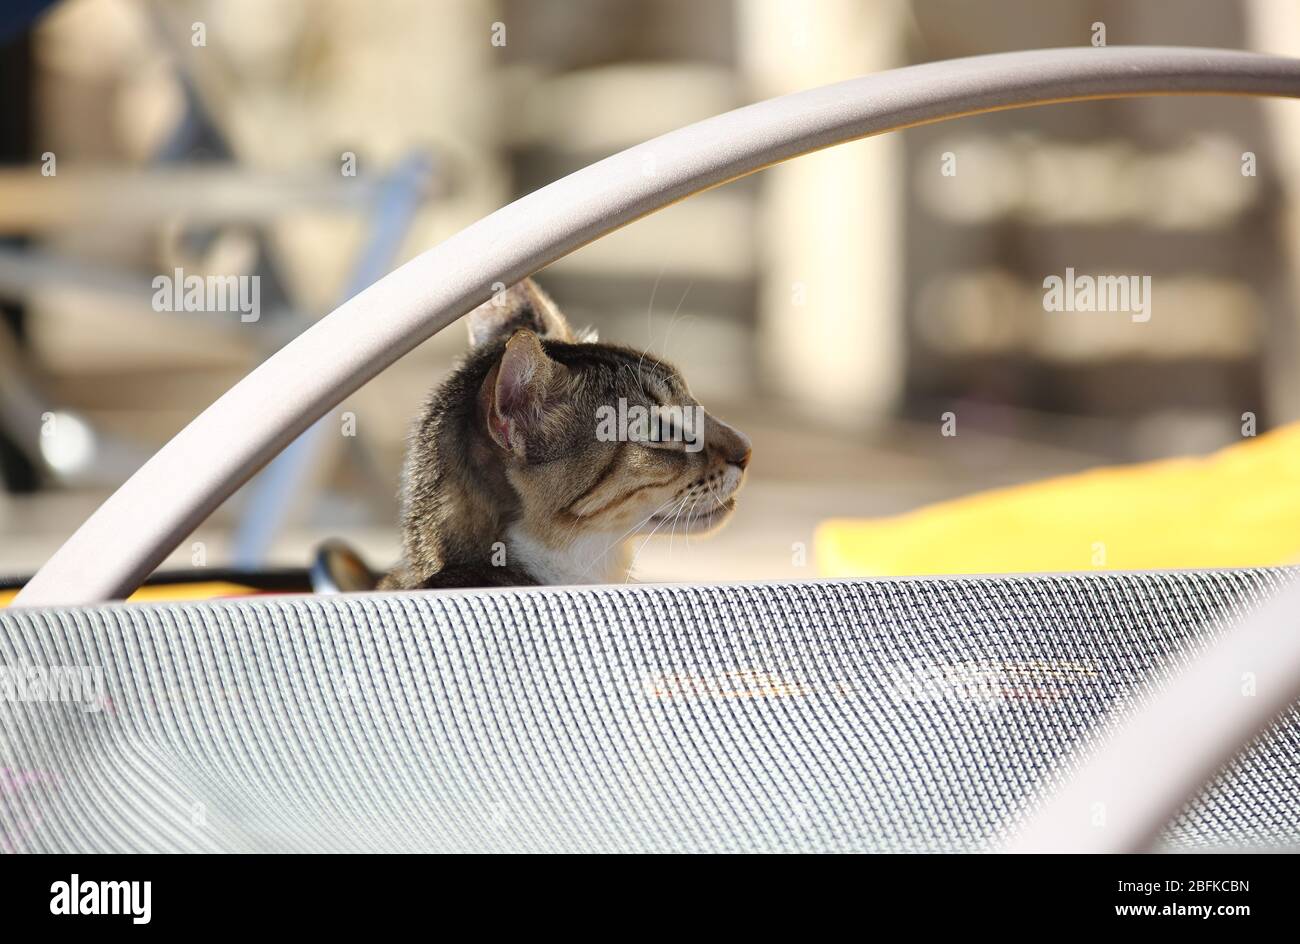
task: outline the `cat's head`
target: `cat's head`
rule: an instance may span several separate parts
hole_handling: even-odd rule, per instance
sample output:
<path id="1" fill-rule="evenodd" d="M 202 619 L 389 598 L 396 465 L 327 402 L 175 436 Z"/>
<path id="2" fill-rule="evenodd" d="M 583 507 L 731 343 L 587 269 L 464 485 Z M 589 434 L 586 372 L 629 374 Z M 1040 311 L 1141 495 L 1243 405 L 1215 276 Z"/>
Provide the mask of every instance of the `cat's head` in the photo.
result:
<path id="1" fill-rule="evenodd" d="M 519 498 L 525 525 L 544 542 L 556 547 L 582 535 L 603 534 L 614 540 L 654 531 L 701 534 L 719 526 L 731 515 L 752 451 L 747 437 L 703 409 L 676 368 L 642 351 L 578 338 L 553 302 L 529 279 L 495 296 L 469 316 L 471 344 L 495 359 L 478 392 L 478 416 Z"/>

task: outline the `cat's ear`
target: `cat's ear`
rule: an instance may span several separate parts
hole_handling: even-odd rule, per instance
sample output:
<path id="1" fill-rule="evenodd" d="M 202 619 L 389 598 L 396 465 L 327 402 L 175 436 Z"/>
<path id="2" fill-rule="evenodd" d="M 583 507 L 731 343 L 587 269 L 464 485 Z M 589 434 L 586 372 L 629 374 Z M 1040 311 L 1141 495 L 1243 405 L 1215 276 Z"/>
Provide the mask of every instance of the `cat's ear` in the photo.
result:
<path id="1" fill-rule="evenodd" d="M 467 316 L 470 344 L 475 348 L 512 336 L 517 330 L 526 329 L 543 338 L 564 341 L 574 341 L 574 335 L 567 321 L 549 296 L 531 279 L 526 279 L 498 293 Z"/>
<path id="2" fill-rule="evenodd" d="M 503 448 L 523 459 L 528 436 L 539 430 L 544 422 L 548 398 L 565 368 L 547 356 L 536 333 L 525 329 L 516 331 L 507 343 L 494 376 L 490 375 L 491 388 L 488 406 L 488 431 L 494 441 Z"/>

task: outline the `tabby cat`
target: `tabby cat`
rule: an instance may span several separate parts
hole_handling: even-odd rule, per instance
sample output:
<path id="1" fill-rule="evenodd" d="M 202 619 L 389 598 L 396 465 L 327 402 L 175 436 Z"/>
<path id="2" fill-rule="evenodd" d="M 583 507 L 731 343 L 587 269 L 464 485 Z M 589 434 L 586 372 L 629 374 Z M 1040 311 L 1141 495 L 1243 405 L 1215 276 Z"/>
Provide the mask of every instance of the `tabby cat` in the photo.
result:
<path id="1" fill-rule="evenodd" d="M 400 589 L 621 582 L 628 578 L 630 539 L 651 533 L 700 534 L 716 529 L 731 513 L 752 452 L 748 437 L 702 410 L 676 369 L 647 353 L 577 337 L 549 297 L 530 279 L 502 292 L 468 316 L 471 352 L 430 396 L 410 440 L 401 490 L 403 559 L 380 583 L 381 589 Z"/>

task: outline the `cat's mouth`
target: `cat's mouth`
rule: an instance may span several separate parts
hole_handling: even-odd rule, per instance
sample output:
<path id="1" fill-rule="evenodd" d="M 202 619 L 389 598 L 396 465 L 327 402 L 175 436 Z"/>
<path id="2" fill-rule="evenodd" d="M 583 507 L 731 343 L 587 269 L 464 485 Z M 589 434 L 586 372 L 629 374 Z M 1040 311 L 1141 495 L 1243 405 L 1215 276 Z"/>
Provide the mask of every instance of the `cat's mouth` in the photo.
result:
<path id="1" fill-rule="evenodd" d="M 720 524 L 735 508 L 736 500 L 734 495 L 725 501 L 703 510 L 690 509 L 683 511 L 663 513 L 651 517 L 648 522 L 652 528 L 666 524 L 676 529 L 677 534 L 692 534 L 705 532 Z"/>

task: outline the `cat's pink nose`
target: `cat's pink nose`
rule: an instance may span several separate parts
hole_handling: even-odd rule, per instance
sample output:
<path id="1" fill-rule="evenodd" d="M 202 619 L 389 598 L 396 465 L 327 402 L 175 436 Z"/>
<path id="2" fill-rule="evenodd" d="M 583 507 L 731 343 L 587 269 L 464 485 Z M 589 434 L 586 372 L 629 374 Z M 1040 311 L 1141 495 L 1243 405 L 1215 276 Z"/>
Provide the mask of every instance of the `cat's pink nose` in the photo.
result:
<path id="1" fill-rule="evenodd" d="M 731 434 L 727 456 L 727 461 L 738 466 L 743 470 L 749 463 L 752 452 L 751 442 L 747 436 L 739 431 L 732 428 L 728 430 Z"/>
<path id="2" fill-rule="evenodd" d="M 752 451 L 749 437 L 733 427 L 715 418 L 714 417 L 710 435 L 715 456 L 719 456 L 727 462 L 738 466 L 743 470 L 749 463 Z"/>

